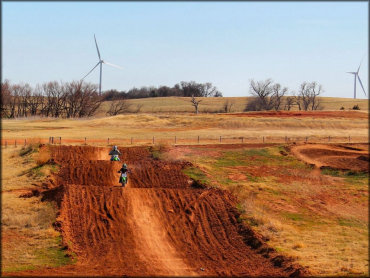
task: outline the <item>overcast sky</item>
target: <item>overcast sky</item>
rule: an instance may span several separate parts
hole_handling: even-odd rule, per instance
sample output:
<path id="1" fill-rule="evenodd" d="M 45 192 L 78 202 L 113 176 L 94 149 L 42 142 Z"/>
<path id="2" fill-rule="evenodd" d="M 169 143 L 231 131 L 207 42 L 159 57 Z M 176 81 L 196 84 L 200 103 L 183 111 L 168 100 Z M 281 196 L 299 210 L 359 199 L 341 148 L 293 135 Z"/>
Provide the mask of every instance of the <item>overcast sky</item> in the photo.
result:
<path id="1" fill-rule="evenodd" d="M 33 85 L 49 81 L 69 81 L 81 79 L 98 61 L 93 35 L 96 34 L 101 55 L 104 60 L 122 66 L 122 70 L 103 65 L 103 75 L 102 90 L 114 89 L 127 90 L 133 87 L 166 85 L 171 86 L 182 81 L 211 82 L 226 96 L 248 96 L 250 79 L 259 80 L 270 78 L 295 92 L 303 81 L 316 81 L 322 84 L 325 91 L 323 96 L 340 97 L 353 97 L 353 76 L 345 72 L 356 71 L 364 56 L 359 74 L 367 93 L 368 84 L 368 2 L 362 2 L 194 2 L 13 2 L 2 2 L 2 77 L 14 83 L 23 82 Z M 100 81 L 98 68 L 85 79 L 96 84 Z M 357 97 L 366 98 L 358 84 Z"/>

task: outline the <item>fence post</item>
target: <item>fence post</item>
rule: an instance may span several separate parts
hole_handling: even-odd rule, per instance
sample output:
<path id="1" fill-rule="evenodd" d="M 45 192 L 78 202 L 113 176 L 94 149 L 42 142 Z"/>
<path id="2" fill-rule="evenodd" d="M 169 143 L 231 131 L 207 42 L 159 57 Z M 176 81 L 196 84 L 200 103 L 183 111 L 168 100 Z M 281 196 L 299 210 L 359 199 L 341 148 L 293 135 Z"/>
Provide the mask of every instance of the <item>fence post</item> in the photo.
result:
<path id="1" fill-rule="evenodd" d="M 222 141 L 222 137 L 220 136 L 219 142 L 221 143 Z"/>
<path id="2" fill-rule="evenodd" d="M 328 142 L 330 142 L 330 135 L 328 138 Z"/>
<path id="3" fill-rule="evenodd" d="M 152 143 L 154 144 L 155 143 L 155 139 L 153 135 Z"/>
<path id="4" fill-rule="evenodd" d="M 243 144 L 244 141 L 244 137 L 241 138 Z"/>
<path id="5" fill-rule="evenodd" d="M 177 143 L 177 139 L 175 135 L 175 145 Z"/>
<path id="6" fill-rule="evenodd" d="M 60 146 L 61 144 L 61 136 L 60 138 Z"/>
<path id="7" fill-rule="evenodd" d="M 5 148 L 7 148 L 7 141 L 5 141 Z"/>
<path id="8" fill-rule="evenodd" d="M 305 140 L 306 142 L 307 144 L 308 138 L 307 136 Z"/>
<path id="9" fill-rule="evenodd" d="M 16 143 L 16 138 L 15 141 L 15 148 L 17 146 Z"/>
<path id="10" fill-rule="evenodd" d="M 85 138 L 85 146 L 86 144 L 86 136 Z"/>
<path id="11" fill-rule="evenodd" d="M 107 140 L 109 146 L 109 137 Z"/>
<path id="12" fill-rule="evenodd" d="M 24 141 L 24 146 L 26 146 L 26 138 Z"/>
<path id="13" fill-rule="evenodd" d="M 349 141 L 350 143 L 350 139 L 351 139 L 349 135 Z"/>
<path id="14" fill-rule="evenodd" d="M 263 144 L 265 141 L 265 137 L 263 135 Z"/>
<path id="15" fill-rule="evenodd" d="M 131 144 L 133 144 L 133 138 L 131 136 Z"/>
<path id="16" fill-rule="evenodd" d="M 285 136 L 285 142 L 287 142 L 287 136 Z"/>
<path id="17" fill-rule="evenodd" d="M 200 141 L 200 137 L 198 135 L 198 145 Z"/>

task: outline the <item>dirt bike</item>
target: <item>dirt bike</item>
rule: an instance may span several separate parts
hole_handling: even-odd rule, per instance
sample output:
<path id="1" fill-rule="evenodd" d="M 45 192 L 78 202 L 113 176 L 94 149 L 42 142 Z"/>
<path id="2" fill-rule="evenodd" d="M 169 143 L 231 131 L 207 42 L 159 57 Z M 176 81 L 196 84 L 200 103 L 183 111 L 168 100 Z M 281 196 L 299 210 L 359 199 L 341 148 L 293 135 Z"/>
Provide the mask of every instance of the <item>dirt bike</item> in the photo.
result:
<path id="1" fill-rule="evenodd" d="M 121 173 L 119 181 L 120 184 L 121 182 L 122 186 L 123 188 L 127 183 L 127 173 Z"/>
<path id="2" fill-rule="evenodd" d="M 111 161 L 120 161 L 119 157 L 117 156 L 119 155 L 113 155 L 110 160 Z"/>

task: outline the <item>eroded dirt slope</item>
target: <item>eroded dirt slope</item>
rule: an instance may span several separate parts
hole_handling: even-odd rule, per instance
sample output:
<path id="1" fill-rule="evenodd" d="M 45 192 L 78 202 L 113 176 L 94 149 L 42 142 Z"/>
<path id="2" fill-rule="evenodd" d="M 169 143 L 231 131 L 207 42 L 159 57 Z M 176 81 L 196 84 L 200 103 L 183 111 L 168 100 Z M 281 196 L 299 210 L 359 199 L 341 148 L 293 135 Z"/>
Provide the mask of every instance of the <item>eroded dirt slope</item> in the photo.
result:
<path id="1" fill-rule="evenodd" d="M 109 150 L 104 148 L 59 146 L 52 148 L 52 159 L 61 166 L 59 174 L 53 181 L 55 187 L 43 195 L 45 199 L 50 198 L 57 201 L 60 212 L 55 226 L 62 232 L 63 240 L 70 250 L 77 254 L 78 264 L 64 267 L 15 273 L 15 275 L 74 276 L 114 276 L 118 275 L 143 276 L 163 275 L 168 276 L 200 276 L 204 275 L 239 276 L 284 276 L 304 274 L 303 270 L 267 247 L 260 237 L 247 227 L 237 221 L 239 215 L 235 208 L 236 200 L 226 191 L 207 188 L 194 188 L 191 181 L 180 170 L 187 164 L 179 162 L 165 162 L 152 159 L 147 148 L 121 148 L 123 161 L 133 170 L 126 188 L 119 187 L 117 171 L 123 162 L 110 162 L 107 154 Z"/>

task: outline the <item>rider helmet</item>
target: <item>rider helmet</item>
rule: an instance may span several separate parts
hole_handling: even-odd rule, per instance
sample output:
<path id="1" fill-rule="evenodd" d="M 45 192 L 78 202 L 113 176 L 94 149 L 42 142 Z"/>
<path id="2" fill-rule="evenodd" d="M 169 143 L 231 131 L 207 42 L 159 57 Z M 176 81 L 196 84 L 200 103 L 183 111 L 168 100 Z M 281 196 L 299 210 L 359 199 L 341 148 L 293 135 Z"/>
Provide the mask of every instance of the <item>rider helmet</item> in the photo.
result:
<path id="1" fill-rule="evenodd" d="M 117 146 L 114 146 L 113 149 L 114 150 L 116 151 L 117 150 Z"/>
<path id="2" fill-rule="evenodd" d="M 125 162 L 122 166 L 124 169 L 127 169 L 127 166 Z"/>

